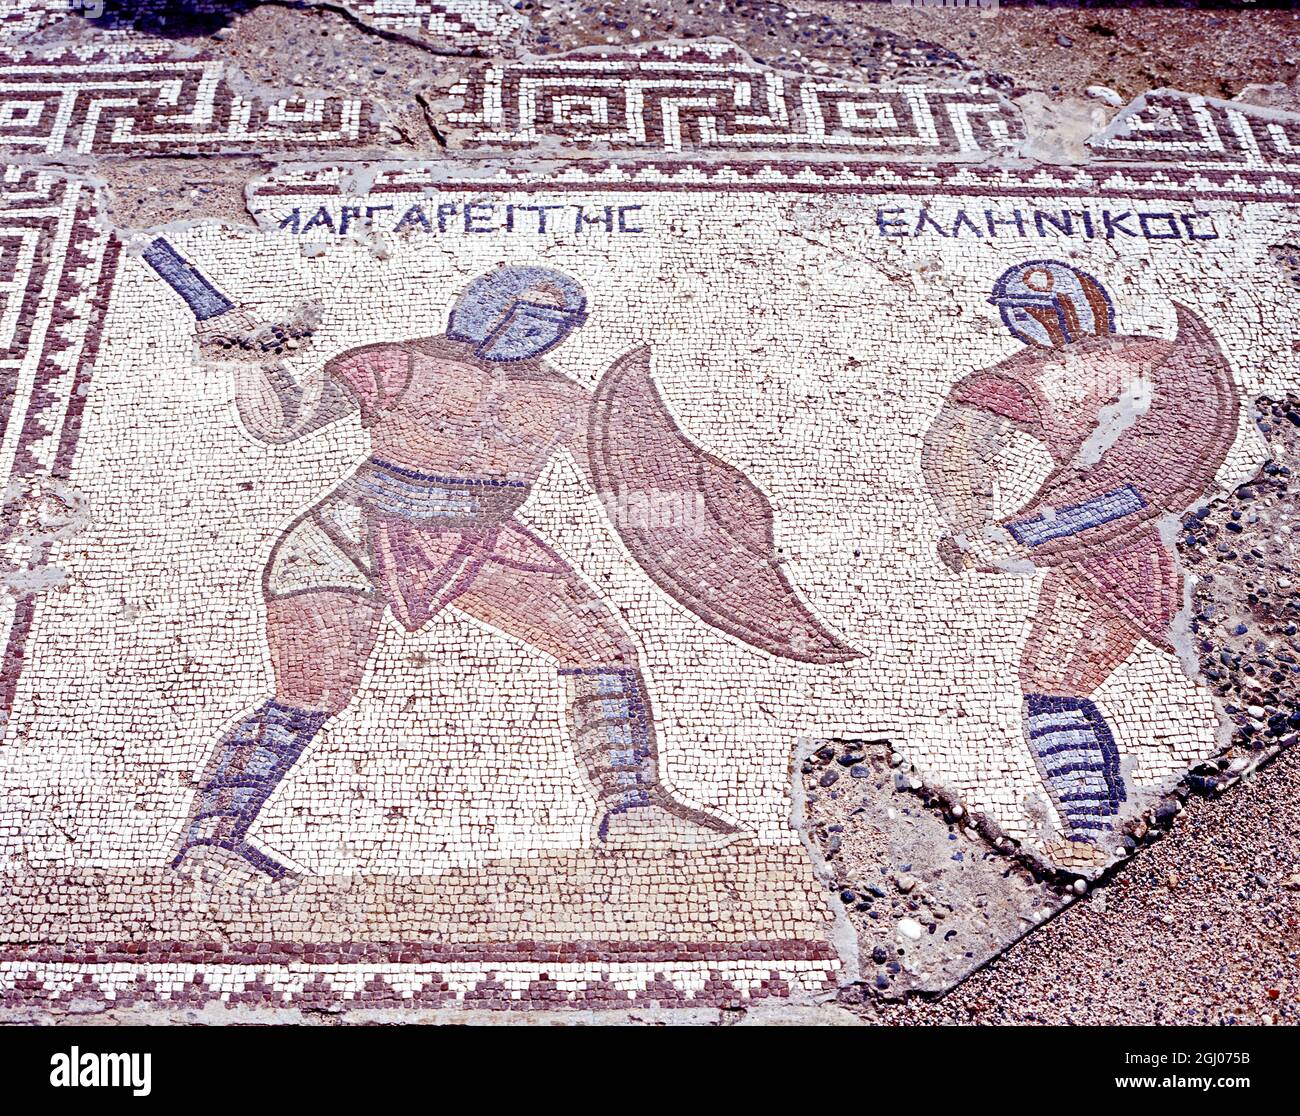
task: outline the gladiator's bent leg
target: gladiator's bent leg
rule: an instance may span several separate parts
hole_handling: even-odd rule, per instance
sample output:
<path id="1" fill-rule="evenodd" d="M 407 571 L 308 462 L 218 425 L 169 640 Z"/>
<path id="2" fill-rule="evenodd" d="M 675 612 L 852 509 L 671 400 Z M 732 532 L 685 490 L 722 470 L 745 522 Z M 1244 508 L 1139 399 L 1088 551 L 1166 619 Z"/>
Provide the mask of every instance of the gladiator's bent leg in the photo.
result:
<path id="1" fill-rule="evenodd" d="M 643 675 L 632 659 L 632 666 L 597 666 L 561 668 L 560 674 L 572 682 L 569 704 L 570 727 L 576 750 L 605 808 L 597 833 L 602 842 L 608 839 L 611 819 L 639 807 L 658 807 L 687 822 L 722 833 L 736 833 L 736 828 L 672 799 L 659 783 L 657 750 L 654 725 Z"/>
<path id="2" fill-rule="evenodd" d="M 318 591 L 267 600 L 267 639 L 276 682 L 276 701 L 302 709 L 332 715 L 341 712 L 355 695 L 375 644 L 384 607 L 376 597 L 331 591 Z"/>
<path id="3" fill-rule="evenodd" d="M 634 646 L 611 610 L 560 555 L 520 525 L 510 524 L 472 586 L 454 601 L 455 608 L 549 654 L 560 663 L 560 675 L 569 684 L 568 721 L 576 752 L 603 807 L 597 833 L 602 842 L 614 840 L 614 831 L 664 829 L 662 816 L 718 834 L 736 834 L 733 826 L 674 799 L 660 784 L 655 726 L 647 688 Z"/>
<path id="4" fill-rule="evenodd" d="M 1111 850 L 1105 846 L 1127 795 L 1114 736 L 1091 695 L 1127 656 L 1140 638 L 1135 629 L 1116 613 L 1095 603 L 1075 587 L 1067 574 L 1052 573 L 1045 581 L 1020 671 L 1025 701 L 1025 729 L 1031 753 L 1067 832 L 1066 841 L 1052 846 L 1054 857 L 1063 867 L 1087 867 L 1105 863 Z"/>
<path id="5" fill-rule="evenodd" d="M 1127 796 L 1120 770 L 1119 755 L 1110 729 L 1095 703 L 1087 698 L 1055 697 L 1026 693 L 1025 698 L 1027 731 L 1031 750 L 1073 843 L 1093 843 L 1113 830 L 1113 820 Z"/>
<path id="6" fill-rule="evenodd" d="M 306 712 L 270 699 L 240 721 L 221 741 L 200 783 L 197 800 L 172 866 L 177 868 L 194 849 L 209 847 L 235 854 L 272 880 L 281 880 L 289 872 L 283 865 L 246 842 L 246 834 L 267 798 L 320 729 L 326 715 Z"/>
<path id="7" fill-rule="evenodd" d="M 221 739 L 200 780 L 195 804 L 185 827 L 172 867 L 188 861 L 213 861 L 224 876 L 236 861 L 253 870 L 252 877 L 281 882 L 290 876 L 288 869 L 246 839 L 263 805 L 331 715 L 343 710 L 354 694 L 376 639 L 383 604 L 360 595 L 325 590 L 267 599 L 267 636 L 276 678 L 276 695 L 248 714 Z"/>

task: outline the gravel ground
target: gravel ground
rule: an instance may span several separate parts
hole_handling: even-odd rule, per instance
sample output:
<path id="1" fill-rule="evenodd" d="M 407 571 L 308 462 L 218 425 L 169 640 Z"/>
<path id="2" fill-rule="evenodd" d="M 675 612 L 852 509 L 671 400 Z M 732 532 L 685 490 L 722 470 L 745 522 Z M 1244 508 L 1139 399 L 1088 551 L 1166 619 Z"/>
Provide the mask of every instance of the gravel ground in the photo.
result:
<path id="1" fill-rule="evenodd" d="M 1034 88 L 1055 96 L 1083 94 L 1090 85 L 1108 86 L 1127 99 L 1154 88 L 1168 87 L 1225 98 L 1235 97 L 1250 84 L 1295 83 L 1300 59 L 1300 13 L 1280 5 L 1231 11 L 1221 2 L 1209 10 L 1142 4 L 1122 6 L 1046 5 L 1003 7 L 988 15 L 974 10 L 915 10 L 892 6 L 819 3 L 817 9 L 859 11 L 863 20 L 895 34 L 923 38 L 961 55 L 966 64 L 1005 74 L 1013 80 L 1012 94 Z"/>
<path id="2" fill-rule="evenodd" d="M 942 999 L 865 1008 L 870 1020 L 895 1025 L 940 1024 L 1251 1024 L 1300 1022 L 1300 751 L 1294 748 L 1218 799 L 1193 798 L 1169 835 L 1142 851 L 1107 884 L 1034 933 Z"/>

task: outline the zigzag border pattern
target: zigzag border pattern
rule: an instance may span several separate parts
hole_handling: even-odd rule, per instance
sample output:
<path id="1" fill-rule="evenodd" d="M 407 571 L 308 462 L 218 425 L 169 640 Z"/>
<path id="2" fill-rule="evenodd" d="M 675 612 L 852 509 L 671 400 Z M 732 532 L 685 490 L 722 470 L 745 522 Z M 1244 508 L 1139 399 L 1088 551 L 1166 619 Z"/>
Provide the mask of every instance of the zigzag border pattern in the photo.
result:
<path id="1" fill-rule="evenodd" d="M 376 173 L 371 193 L 415 194 L 432 189 L 492 192 L 577 191 L 668 191 L 721 190 L 767 192 L 987 195 L 1017 197 L 1136 197 L 1265 202 L 1300 201 L 1300 173 L 1129 166 L 1016 167 L 845 161 L 815 163 L 779 158 L 769 161 L 648 161 L 576 160 L 543 169 L 495 167 L 490 174 L 468 174 L 440 163 L 422 163 Z M 283 168 L 251 185 L 250 199 L 270 201 L 278 197 L 311 194 L 325 198 L 346 196 L 342 167 Z"/>
<path id="2" fill-rule="evenodd" d="M 627 964 L 603 963 L 594 978 L 591 964 L 542 962 L 526 965 L 469 965 L 449 963 L 412 966 L 296 967 L 196 965 L 56 964 L 0 963 L 0 1009 L 86 1010 L 90 1004 L 105 1009 L 147 1005 L 197 1008 L 212 1005 L 309 1009 L 483 1009 L 499 1011 L 561 1009 L 610 1010 L 640 1007 L 738 1007 L 770 999 L 808 1001 L 835 991 L 838 961 L 786 960 L 778 961 Z"/>

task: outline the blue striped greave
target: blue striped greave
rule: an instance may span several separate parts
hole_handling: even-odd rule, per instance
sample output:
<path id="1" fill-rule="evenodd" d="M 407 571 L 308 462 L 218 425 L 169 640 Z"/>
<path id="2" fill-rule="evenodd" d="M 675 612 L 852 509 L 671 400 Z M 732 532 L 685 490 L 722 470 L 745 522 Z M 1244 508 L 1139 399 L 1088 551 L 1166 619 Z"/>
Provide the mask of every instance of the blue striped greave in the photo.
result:
<path id="1" fill-rule="evenodd" d="M 640 670 L 614 667 L 562 669 L 561 673 L 572 683 L 569 710 L 575 750 L 603 802 L 611 814 L 650 803 L 652 789 L 658 787 L 657 758 L 653 722 L 642 675 Z"/>
<path id="2" fill-rule="evenodd" d="M 1069 826 L 1071 840 L 1091 841 L 1112 830 L 1121 805 L 1127 797 L 1117 748 L 1111 731 L 1095 702 L 1087 698 L 1026 694 L 1026 723 L 1030 748 L 1062 820 Z"/>
<path id="3" fill-rule="evenodd" d="M 270 795 L 320 729 L 327 714 L 302 710 L 270 700 L 235 726 L 220 742 L 202 782 L 178 862 L 188 848 L 200 845 L 211 845 L 242 852 L 245 835 Z"/>

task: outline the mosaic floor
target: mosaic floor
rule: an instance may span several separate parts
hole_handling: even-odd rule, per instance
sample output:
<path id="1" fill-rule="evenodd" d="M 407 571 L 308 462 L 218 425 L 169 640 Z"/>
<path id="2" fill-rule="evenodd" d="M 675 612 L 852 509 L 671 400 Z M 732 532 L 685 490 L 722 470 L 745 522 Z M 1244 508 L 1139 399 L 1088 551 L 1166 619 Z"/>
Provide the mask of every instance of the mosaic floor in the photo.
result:
<path id="1" fill-rule="evenodd" d="M 553 54 L 512 49 L 518 19 L 489 0 L 347 5 L 403 43 L 455 45 L 415 98 L 423 132 L 383 97 L 263 87 L 215 52 L 68 15 L 66 3 L 15 4 L 0 85 L 0 468 L 4 468 L 0 999 L 10 1011 L 92 1010 L 95 1006 L 482 1009 L 717 1007 L 943 991 L 1068 904 L 1172 820 L 1188 794 L 1228 786 L 1295 737 L 1296 628 L 1290 613 L 1290 524 L 1258 517 L 1290 470 L 1273 428 L 1300 419 L 1282 400 L 1295 388 L 1300 115 L 1166 89 L 1107 113 L 1074 163 L 1047 163 L 1020 107 L 988 85 L 866 84 L 767 67 L 726 42 L 647 42 Z M 232 168 L 243 209 L 127 220 L 123 182 L 142 164 Z M 1245 592 L 1221 565 L 1240 548 L 1253 571 Z"/>

